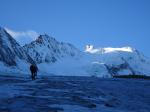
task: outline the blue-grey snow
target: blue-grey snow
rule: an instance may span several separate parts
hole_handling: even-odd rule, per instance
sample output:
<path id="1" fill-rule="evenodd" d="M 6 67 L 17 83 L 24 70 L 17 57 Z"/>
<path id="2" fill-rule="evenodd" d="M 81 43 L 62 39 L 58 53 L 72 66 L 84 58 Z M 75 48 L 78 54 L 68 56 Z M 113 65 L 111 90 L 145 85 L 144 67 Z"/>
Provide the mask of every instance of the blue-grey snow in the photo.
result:
<path id="1" fill-rule="evenodd" d="M 30 76 L 26 77 L 21 74 L 13 76 L 10 74 L 0 74 L 0 112 L 58 112 L 150 112 L 150 80 L 132 79 L 124 79 L 102 78 L 89 77 L 77 76 L 39 76 L 37 80 L 31 81 Z"/>

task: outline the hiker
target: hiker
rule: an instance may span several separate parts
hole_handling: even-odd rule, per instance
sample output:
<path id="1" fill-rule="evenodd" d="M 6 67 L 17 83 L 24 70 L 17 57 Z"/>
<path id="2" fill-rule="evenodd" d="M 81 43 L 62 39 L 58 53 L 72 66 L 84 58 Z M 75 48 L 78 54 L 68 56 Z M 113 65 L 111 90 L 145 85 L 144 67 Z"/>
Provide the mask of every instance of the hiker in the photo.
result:
<path id="1" fill-rule="evenodd" d="M 31 75 L 32 80 L 35 80 L 35 78 L 37 75 L 38 67 L 37 66 L 32 64 L 30 67 Z"/>

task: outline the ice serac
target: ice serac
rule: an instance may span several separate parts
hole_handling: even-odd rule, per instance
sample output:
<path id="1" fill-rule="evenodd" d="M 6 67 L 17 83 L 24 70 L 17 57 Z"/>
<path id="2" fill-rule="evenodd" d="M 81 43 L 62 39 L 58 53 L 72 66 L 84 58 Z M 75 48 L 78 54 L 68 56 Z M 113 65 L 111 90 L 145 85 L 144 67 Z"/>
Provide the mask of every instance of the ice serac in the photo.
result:
<path id="1" fill-rule="evenodd" d="M 81 52 L 71 44 L 67 43 L 59 42 L 54 38 L 49 36 L 45 34 L 46 35 L 41 35 L 34 41 L 29 44 L 25 45 L 24 48 L 27 53 L 28 51 L 28 53 L 36 63 L 40 64 L 41 63 L 54 63 L 63 59 L 64 58 L 78 58 L 78 57 Z"/>
<path id="2" fill-rule="evenodd" d="M 0 27 L 0 63 L 3 64 L 5 65 L 3 66 L 20 66 L 24 64 L 24 63 L 28 64 L 30 63 L 34 63 L 34 61 L 32 59 L 23 49 L 9 33 L 7 33 L 7 31 L 5 29 Z"/>

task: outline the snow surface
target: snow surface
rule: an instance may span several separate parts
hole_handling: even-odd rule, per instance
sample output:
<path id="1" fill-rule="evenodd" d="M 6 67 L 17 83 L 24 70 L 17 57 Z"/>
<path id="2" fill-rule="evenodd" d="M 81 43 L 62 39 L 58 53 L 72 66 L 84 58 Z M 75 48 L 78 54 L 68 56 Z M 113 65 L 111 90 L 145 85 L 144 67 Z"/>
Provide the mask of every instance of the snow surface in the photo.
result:
<path id="1" fill-rule="evenodd" d="M 46 76 L 38 75 L 38 79 L 34 81 L 31 81 L 30 74 L 8 74 L 0 74 L 0 87 L 1 91 L 0 92 L 0 112 L 39 112 L 149 112 L 150 110 L 150 80 L 119 79 L 115 79 L 87 77 L 76 77 L 72 76 L 68 77 L 57 76 Z"/>

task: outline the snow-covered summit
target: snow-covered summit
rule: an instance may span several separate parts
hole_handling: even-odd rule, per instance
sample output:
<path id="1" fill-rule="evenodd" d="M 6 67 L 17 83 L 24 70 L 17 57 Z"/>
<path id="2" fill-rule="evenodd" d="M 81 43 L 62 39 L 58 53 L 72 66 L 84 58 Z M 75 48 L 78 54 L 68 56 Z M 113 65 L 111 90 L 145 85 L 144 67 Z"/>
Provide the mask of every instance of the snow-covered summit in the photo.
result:
<path id="1" fill-rule="evenodd" d="M 94 48 L 93 45 L 87 45 L 86 48 L 85 53 L 89 54 L 90 55 L 91 63 L 92 61 L 92 66 L 94 65 L 94 66 L 98 66 L 97 68 L 92 68 L 92 72 L 94 70 L 99 72 L 95 74 L 99 75 L 102 70 L 101 71 L 98 71 L 99 70 L 97 69 L 101 67 L 100 66 L 105 66 L 106 70 L 107 70 L 110 75 L 122 75 L 137 74 L 148 75 L 150 74 L 150 70 L 149 68 L 150 64 L 150 60 L 147 58 L 140 52 L 134 48 L 130 47 L 113 48 L 109 47 L 103 48 Z M 104 71 L 105 71 L 105 69 L 103 70 Z"/>
<path id="2" fill-rule="evenodd" d="M 57 61 L 62 59 L 63 58 L 77 58 L 80 54 L 81 52 L 75 47 L 71 44 L 62 42 L 58 42 L 56 39 L 47 35 L 40 35 L 37 39 L 29 44 L 25 45 L 24 48 L 29 55 L 33 58 L 35 62 L 40 63 L 46 62 L 49 63 L 53 63 Z"/>
<path id="3" fill-rule="evenodd" d="M 110 47 L 102 48 L 94 48 L 94 46 L 92 45 L 86 45 L 86 47 L 85 52 L 92 53 L 100 53 L 100 54 L 104 53 L 117 52 L 133 52 L 136 50 L 134 48 L 128 47 L 114 48 Z"/>

